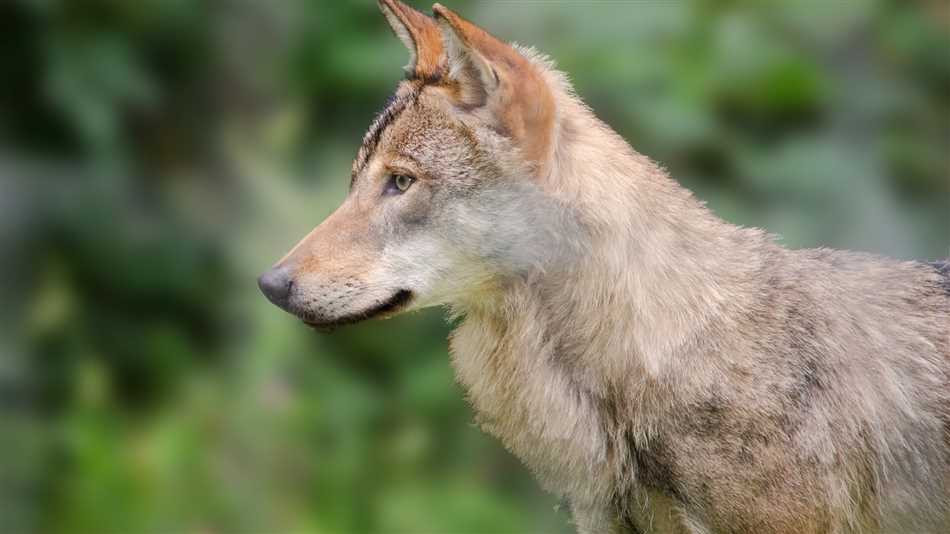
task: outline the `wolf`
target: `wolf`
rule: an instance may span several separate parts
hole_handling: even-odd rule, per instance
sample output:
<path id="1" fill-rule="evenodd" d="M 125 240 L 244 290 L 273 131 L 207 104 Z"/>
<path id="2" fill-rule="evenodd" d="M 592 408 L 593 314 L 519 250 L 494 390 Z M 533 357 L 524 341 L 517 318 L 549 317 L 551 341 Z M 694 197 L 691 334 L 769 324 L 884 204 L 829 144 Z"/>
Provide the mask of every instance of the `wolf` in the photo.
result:
<path id="1" fill-rule="evenodd" d="M 323 329 L 431 306 L 444 306 L 459 323 L 449 339 L 452 363 L 482 426 L 532 469 L 543 486 L 568 501 L 580 533 L 798 534 L 813 533 L 950 533 L 950 264 L 901 261 L 830 249 L 789 250 L 764 231 L 727 224 L 597 118 L 548 59 L 532 49 L 509 44 L 437 3 L 428 16 L 396 0 L 379 0 L 383 15 L 410 55 L 406 77 L 367 132 L 353 164 L 349 192 L 343 204 L 258 280 L 266 298 L 312 327 Z"/>

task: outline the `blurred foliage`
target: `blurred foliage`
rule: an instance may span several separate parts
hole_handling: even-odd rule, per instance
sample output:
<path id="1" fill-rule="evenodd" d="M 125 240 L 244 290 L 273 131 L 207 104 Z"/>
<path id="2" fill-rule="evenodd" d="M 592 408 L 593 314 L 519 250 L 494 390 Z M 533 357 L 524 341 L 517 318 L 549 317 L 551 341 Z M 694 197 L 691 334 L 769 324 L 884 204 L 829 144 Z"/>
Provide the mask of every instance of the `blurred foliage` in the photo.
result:
<path id="1" fill-rule="evenodd" d="M 471 415 L 449 367 L 445 339 L 449 329 L 437 310 L 318 336 L 266 303 L 257 293 L 253 278 L 330 212 L 345 194 L 350 159 L 367 124 L 399 78 L 407 56 L 371 2 L 212 0 L 9 0 L 0 5 L 0 247 L 4 259 L 0 316 L 0 524 L 1 532 L 414 532 L 476 533 L 569 532 L 567 515 L 500 446 L 470 425 Z M 534 45 L 556 58 L 588 103 L 640 151 L 654 157 L 727 219 L 780 233 L 789 245 L 857 248 L 909 258 L 947 256 L 950 236 L 950 8 L 945 1 L 854 0 L 847 2 L 532 2 L 457 2 L 449 6 L 506 38 Z"/>

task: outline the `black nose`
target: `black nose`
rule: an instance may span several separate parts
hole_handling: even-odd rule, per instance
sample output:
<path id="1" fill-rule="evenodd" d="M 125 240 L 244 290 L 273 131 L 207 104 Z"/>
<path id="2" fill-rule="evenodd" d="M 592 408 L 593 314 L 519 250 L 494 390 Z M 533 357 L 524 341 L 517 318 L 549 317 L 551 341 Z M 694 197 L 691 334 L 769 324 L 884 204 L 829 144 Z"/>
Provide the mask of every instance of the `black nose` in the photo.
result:
<path id="1" fill-rule="evenodd" d="M 292 284 L 291 270 L 284 266 L 273 268 L 262 275 L 258 279 L 258 284 L 262 292 L 267 298 L 271 302 L 282 309 L 286 310 L 288 305 Z"/>

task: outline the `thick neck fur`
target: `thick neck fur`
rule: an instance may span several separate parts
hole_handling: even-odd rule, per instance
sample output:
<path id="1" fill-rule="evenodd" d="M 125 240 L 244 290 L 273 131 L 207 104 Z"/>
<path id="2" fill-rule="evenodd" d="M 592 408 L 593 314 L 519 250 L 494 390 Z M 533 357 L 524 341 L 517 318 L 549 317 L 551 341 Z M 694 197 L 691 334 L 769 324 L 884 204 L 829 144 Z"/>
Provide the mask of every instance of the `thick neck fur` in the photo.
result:
<path id="1" fill-rule="evenodd" d="M 688 356 L 710 328 L 724 329 L 757 296 L 753 273 L 761 267 L 766 249 L 776 248 L 762 232 L 738 228 L 718 219 L 652 161 L 634 151 L 569 91 L 565 84 L 559 84 L 557 130 L 548 175 L 541 178 L 541 188 L 575 210 L 586 233 L 583 246 L 563 264 L 547 267 L 506 282 L 495 296 L 464 307 L 465 321 L 453 335 L 452 351 L 460 382 L 467 387 L 484 426 L 524 459 L 556 493 L 606 494 L 615 484 L 616 465 L 623 462 L 611 445 L 624 437 L 607 434 L 633 432 L 632 439 L 645 440 L 659 413 L 650 410 L 648 405 L 669 403 L 668 392 L 703 388 L 705 384 L 672 384 L 681 377 L 716 377 L 719 373 L 681 373 L 681 366 L 716 366 L 716 362 L 689 360 Z M 634 417 L 642 421 L 633 428 L 607 419 L 622 405 L 636 406 Z M 563 484 L 586 481 L 596 487 L 570 488 Z"/>
<path id="2" fill-rule="evenodd" d="M 751 297 L 753 274 L 761 266 L 763 249 L 772 245 L 759 231 L 741 229 L 721 221 L 649 159 L 633 151 L 626 142 L 596 118 L 584 105 L 572 98 L 562 100 L 562 117 L 555 156 L 556 164 L 549 180 L 583 210 L 584 221 L 591 230 L 590 253 L 581 259 L 567 280 L 552 281 L 562 294 L 552 296 L 557 300 L 566 300 L 588 312 L 572 314 L 593 319 L 608 317 L 608 310 L 627 309 L 628 324 L 613 323 L 617 333 L 627 339 L 636 364 L 648 375 L 658 379 L 671 370 L 663 367 L 713 321 L 725 320 L 731 312 L 740 310 Z M 585 327 L 584 331 L 600 336 L 606 332 Z M 581 346 L 589 346 L 590 340 L 579 340 Z"/>
<path id="3" fill-rule="evenodd" d="M 557 339 L 560 358 L 577 357 L 604 342 L 622 343 L 627 351 L 607 350 L 635 355 L 620 362 L 604 362 L 604 376 L 588 385 L 601 388 L 622 371 L 633 371 L 658 379 L 668 374 L 670 358 L 694 341 L 711 322 L 727 321 L 731 312 L 739 313 L 755 296 L 755 272 L 761 269 L 764 255 L 779 248 L 760 230 L 740 228 L 720 220 L 650 159 L 633 151 L 628 144 L 601 121 L 566 88 L 558 96 L 557 138 L 548 175 L 542 178 L 542 189 L 573 208 L 586 232 L 583 245 L 562 264 L 545 267 L 507 284 L 495 299 L 465 307 L 470 319 L 512 321 L 510 314 L 529 308 L 543 310 L 542 322 L 550 339 Z"/>

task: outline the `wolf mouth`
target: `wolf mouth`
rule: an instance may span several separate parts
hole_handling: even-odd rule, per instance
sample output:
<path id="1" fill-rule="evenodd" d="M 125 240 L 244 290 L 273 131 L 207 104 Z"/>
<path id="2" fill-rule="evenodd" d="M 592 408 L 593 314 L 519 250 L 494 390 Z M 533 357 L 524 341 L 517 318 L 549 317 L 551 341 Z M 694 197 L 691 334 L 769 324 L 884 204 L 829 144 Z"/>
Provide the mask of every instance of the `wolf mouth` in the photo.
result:
<path id="1" fill-rule="evenodd" d="M 412 299 L 413 295 L 411 291 L 407 290 L 399 290 L 390 298 L 369 309 L 359 312 L 347 315 L 328 321 L 318 321 L 307 318 L 302 318 L 302 321 L 308 326 L 321 331 L 330 331 L 340 326 L 356 323 L 396 311 L 404 307 Z"/>

